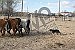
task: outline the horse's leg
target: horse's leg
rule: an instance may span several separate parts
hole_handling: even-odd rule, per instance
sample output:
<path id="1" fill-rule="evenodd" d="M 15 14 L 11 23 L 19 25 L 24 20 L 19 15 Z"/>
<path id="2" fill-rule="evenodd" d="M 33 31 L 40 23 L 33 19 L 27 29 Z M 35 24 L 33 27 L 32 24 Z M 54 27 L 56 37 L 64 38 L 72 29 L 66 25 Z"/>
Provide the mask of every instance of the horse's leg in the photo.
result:
<path id="1" fill-rule="evenodd" d="M 28 36 L 30 32 L 30 28 L 25 28 L 27 29 L 24 28 L 26 33 L 27 33 Z"/>
<path id="2" fill-rule="evenodd" d="M 11 28 L 10 23 L 7 23 L 7 34 L 8 32 L 11 36 L 10 30 L 11 32 Z"/>
<path id="3" fill-rule="evenodd" d="M 22 36 L 23 36 L 22 29 L 23 28 L 18 28 L 19 35 Z"/>
<path id="4" fill-rule="evenodd" d="M 3 30 L 2 36 L 6 35 L 5 34 L 5 28 L 1 29 Z"/>
<path id="5" fill-rule="evenodd" d="M 26 34 L 27 32 L 27 28 L 24 28 L 25 32 Z"/>
<path id="6" fill-rule="evenodd" d="M 18 28 L 19 36 L 21 33 L 21 32 L 20 28 Z"/>
<path id="7" fill-rule="evenodd" d="M 20 28 L 20 32 L 23 37 L 22 28 Z"/>
<path id="8" fill-rule="evenodd" d="M 28 28 L 28 35 L 30 32 L 30 28 Z"/>
<path id="9" fill-rule="evenodd" d="M 2 34 L 2 28 L 0 31 Z"/>
<path id="10" fill-rule="evenodd" d="M 19 28 L 16 28 L 15 32 L 16 30 L 16 32 L 19 31 Z M 15 28 L 14 27 L 14 29 L 15 29 Z"/>
<path id="11" fill-rule="evenodd" d="M 14 37 L 16 34 L 16 29 L 14 28 L 12 28 L 13 32 Z"/>
<path id="12" fill-rule="evenodd" d="M 11 35 L 10 31 L 12 30 L 10 29 L 8 29 L 7 32 Z"/>
<path id="13" fill-rule="evenodd" d="M 2 28 L 1 26 L 0 31 L 2 34 Z"/>

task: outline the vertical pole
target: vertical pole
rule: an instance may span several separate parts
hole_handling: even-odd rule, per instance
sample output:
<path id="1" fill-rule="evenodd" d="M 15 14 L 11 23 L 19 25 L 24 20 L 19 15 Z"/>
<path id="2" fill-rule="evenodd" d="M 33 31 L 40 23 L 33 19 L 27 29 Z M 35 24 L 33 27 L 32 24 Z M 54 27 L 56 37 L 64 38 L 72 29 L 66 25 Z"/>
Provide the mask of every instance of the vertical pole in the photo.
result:
<path id="1" fill-rule="evenodd" d="M 9 0 L 7 0 L 7 9 L 8 7 L 7 12 L 8 10 L 7 14 L 8 12 L 8 20 L 9 18 Z"/>
<path id="2" fill-rule="evenodd" d="M 21 13 L 21 17 L 23 14 L 23 0 L 22 1 L 22 6 Z"/>
<path id="3" fill-rule="evenodd" d="M 59 18 L 60 16 L 60 0 L 59 1 Z"/>
<path id="4" fill-rule="evenodd" d="M 27 14 L 28 12 L 28 5 L 27 7 Z"/>
<path id="5" fill-rule="evenodd" d="M 23 0 L 22 1 L 22 7 L 21 12 L 23 12 Z"/>

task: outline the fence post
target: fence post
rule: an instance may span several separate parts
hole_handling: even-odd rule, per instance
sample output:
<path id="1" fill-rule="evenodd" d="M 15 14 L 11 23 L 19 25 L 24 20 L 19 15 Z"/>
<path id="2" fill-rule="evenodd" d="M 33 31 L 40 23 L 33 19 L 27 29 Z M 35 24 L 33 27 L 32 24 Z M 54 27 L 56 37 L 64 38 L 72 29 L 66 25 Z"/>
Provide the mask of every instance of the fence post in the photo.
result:
<path id="1" fill-rule="evenodd" d="M 64 13 L 64 20 L 65 22 L 65 17 L 66 17 Z"/>

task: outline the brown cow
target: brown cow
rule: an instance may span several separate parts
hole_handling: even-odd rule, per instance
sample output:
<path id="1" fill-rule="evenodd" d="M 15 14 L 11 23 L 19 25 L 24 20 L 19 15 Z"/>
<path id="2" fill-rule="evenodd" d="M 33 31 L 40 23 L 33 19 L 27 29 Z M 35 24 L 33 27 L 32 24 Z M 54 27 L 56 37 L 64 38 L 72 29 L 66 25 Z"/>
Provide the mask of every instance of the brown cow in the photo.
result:
<path id="1" fill-rule="evenodd" d="M 2 34 L 2 37 L 5 33 L 5 25 L 7 24 L 7 20 L 3 19 L 0 19 L 0 30 Z"/>

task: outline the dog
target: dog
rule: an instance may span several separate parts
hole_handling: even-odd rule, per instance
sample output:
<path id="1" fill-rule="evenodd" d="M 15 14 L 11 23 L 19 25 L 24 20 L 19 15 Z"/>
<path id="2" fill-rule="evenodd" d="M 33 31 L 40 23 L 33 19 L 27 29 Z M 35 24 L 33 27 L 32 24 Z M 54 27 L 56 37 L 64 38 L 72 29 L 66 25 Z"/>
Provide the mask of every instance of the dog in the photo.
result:
<path id="1" fill-rule="evenodd" d="M 57 36 L 59 32 L 61 35 L 61 32 L 60 31 L 56 29 L 55 30 L 53 29 L 48 30 L 52 32 L 50 33 L 54 33 L 52 34 L 57 33 Z"/>

